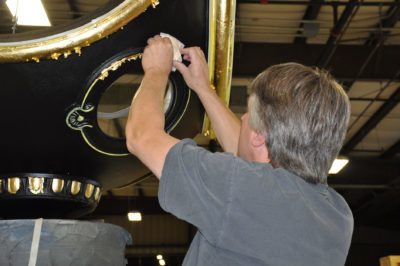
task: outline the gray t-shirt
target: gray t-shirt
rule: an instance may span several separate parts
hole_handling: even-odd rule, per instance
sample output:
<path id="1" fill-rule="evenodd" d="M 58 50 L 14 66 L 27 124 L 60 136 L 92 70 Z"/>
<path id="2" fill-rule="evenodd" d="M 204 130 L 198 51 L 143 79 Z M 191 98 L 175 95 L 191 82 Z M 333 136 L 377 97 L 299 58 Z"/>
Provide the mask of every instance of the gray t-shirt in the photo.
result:
<path id="1" fill-rule="evenodd" d="M 353 219 L 351 211 L 342 197 L 326 185 L 321 184 L 313 185 L 281 168 L 275 169 L 267 163 L 248 162 L 229 153 L 211 153 L 197 146 L 192 140 L 186 139 L 173 146 L 166 157 L 159 188 L 159 201 L 163 209 L 196 226 L 198 231 L 184 260 L 184 265 L 194 266 L 229 265 L 270 265 L 274 266 L 301 265 L 313 266 L 336 265 L 344 265 L 350 244 L 353 227 Z"/>

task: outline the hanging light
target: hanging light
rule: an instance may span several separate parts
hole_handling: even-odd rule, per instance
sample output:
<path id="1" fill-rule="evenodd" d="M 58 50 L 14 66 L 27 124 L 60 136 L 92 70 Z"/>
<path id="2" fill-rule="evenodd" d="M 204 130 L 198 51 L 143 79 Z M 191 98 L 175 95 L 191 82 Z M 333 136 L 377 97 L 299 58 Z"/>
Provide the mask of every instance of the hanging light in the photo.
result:
<path id="1" fill-rule="evenodd" d="M 131 221 L 141 221 L 142 219 L 141 213 L 139 212 L 128 212 L 127 217 L 128 215 L 128 220 Z"/>
<path id="2" fill-rule="evenodd" d="M 41 0 L 7 0 L 6 3 L 13 17 L 15 17 L 17 25 L 34 26 L 52 26 L 49 20 Z"/>
<path id="3" fill-rule="evenodd" d="M 340 171 L 346 166 L 349 161 L 348 159 L 344 158 L 339 158 L 335 159 L 328 173 L 331 174 L 336 174 Z"/>

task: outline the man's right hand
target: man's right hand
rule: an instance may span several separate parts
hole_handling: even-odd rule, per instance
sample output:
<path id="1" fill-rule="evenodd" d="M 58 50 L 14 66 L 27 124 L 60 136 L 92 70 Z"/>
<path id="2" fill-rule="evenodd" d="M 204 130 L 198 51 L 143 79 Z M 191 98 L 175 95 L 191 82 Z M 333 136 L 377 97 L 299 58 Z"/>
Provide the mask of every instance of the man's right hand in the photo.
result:
<path id="1" fill-rule="evenodd" d="M 190 88 L 195 91 L 198 95 L 204 92 L 208 92 L 211 88 L 209 80 L 209 75 L 207 62 L 204 55 L 203 51 L 198 47 L 190 47 L 188 48 L 180 49 L 180 51 L 183 55 L 183 59 L 190 62 L 189 67 L 178 61 L 174 61 L 173 64 L 177 70 L 181 73 L 185 81 Z"/>
<path id="2" fill-rule="evenodd" d="M 237 153 L 240 130 L 240 121 L 221 100 L 210 85 L 208 67 L 207 62 L 203 52 L 199 47 L 189 47 L 180 50 L 183 55 L 183 59 L 190 62 L 189 67 L 178 61 L 173 61 L 173 64 L 183 76 L 188 86 L 196 92 L 206 111 L 211 121 L 214 131 L 219 142 L 225 151 L 234 153 L 235 155 Z"/>

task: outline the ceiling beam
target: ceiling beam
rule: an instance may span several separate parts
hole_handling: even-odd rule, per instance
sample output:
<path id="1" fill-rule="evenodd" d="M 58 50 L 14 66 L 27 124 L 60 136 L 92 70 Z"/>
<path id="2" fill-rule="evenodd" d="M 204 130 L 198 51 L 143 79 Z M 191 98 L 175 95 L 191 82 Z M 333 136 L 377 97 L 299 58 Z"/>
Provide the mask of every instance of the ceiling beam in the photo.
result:
<path id="1" fill-rule="evenodd" d="M 348 156 L 350 162 L 337 174 L 329 175 L 328 180 L 329 185 L 334 186 L 347 186 L 348 190 L 351 187 L 348 185 L 360 185 L 367 186 L 382 185 L 386 185 L 391 184 L 394 180 L 400 176 L 400 170 L 399 166 L 400 162 L 398 159 L 390 159 L 384 160 L 376 158 L 366 157 L 352 156 Z"/>
<path id="2" fill-rule="evenodd" d="M 400 18 L 400 0 L 396 0 L 396 1 L 389 9 L 380 21 L 376 26 L 377 30 L 373 33 L 371 33 L 369 38 L 366 42 L 366 45 L 375 45 L 381 39 L 388 36 L 390 33 L 390 31 L 382 31 L 379 29 L 384 28 L 393 28 L 397 22 Z"/>
<path id="3" fill-rule="evenodd" d="M 384 159 L 390 159 L 394 158 L 395 155 L 400 152 L 400 138 L 396 143 L 387 149 L 379 158 Z"/>
<path id="4" fill-rule="evenodd" d="M 365 225 L 369 225 L 385 227 L 390 227 L 397 228 L 400 220 L 400 195 L 398 187 L 394 185 L 393 189 L 383 190 L 374 193 L 374 196 L 364 202 L 358 207 L 352 209 L 353 214 L 358 224 Z"/>
<path id="5" fill-rule="evenodd" d="M 308 6 L 303 17 L 303 20 L 312 20 L 316 19 L 324 2 L 324 0 L 310 0 L 310 5 L 308 5 Z M 296 37 L 294 41 L 295 44 L 305 44 L 306 42 L 307 37 Z M 302 28 L 304 28 L 305 23 L 302 22 L 299 27 Z M 299 31 L 298 31 L 298 33 L 303 33 Z"/>
<path id="6" fill-rule="evenodd" d="M 354 135 L 343 147 L 340 154 L 348 155 L 359 143 L 373 128 L 375 128 L 380 121 L 398 104 L 400 97 L 400 86 L 389 98 L 370 118 Z"/>
<path id="7" fill-rule="evenodd" d="M 235 45 L 233 71 L 233 77 L 254 77 L 271 65 L 288 62 L 297 62 L 309 66 L 313 66 L 324 49 L 324 45 L 309 44 L 269 43 L 255 43 L 237 42 Z M 356 76 L 364 62 L 366 57 L 371 53 L 371 47 L 363 45 L 341 45 L 336 48 L 335 56 L 331 63 L 329 68 L 331 73 L 339 80 L 352 80 Z M 379 53 L 379 58 L 375 55 L 363 72 L 359 77 L 360 79 L 391 80 L 400 68 L 400 60 L 393 60 L 393 58 L 400 58 L 400 45 L 392 45 L 394 46 L 385 45 L 380 48 Z"/>
<path id="8" fill-rule="evenodd" d="M 72 19 L 75 19 L 80 17 L 79 13 L 79 9 L 78 8 L 75 0 L 67 0 L 67 4 L 68 2 L 69 7 L 73 14 Z"/>
<path id="9" fill-rule="evenodd" d="M 352 81 L 345 83 L 344 86 L 346 90 L 349 90 L 357 79 L 361 76 L 367 66 L 371 61 L 375 54 L 384 44 L 387 38 L 390 34 L 390 31 L 380 31 L 380 28 L 393 28 L 400 17 L 400 8 L 399 4 L 400 4 L 399 0 L 397 0 L 396 4 L 392 6 L 377 25 L 377 30 L 375 33 L 371 33 L 369 38 L 366 42 L 366 45 L 372 46 L 370 54 L 366 57 L 364 62 L 360 68 L 359 71 Z"/>
<path id="10" fill-rule="evenodd" d="M 351 20 L 358 3 L 358 0 L 349 0 L 349 1 L 341 15 L 339 21 L 335 24 L 330 33 L 330 35 L 323 52 L 317 62 L 316 65 L 321 68 L 326 68 L 330 62 L 332 57 L 336 50 L 338 43 L 339 38 L 348 24 Z"/>
<path id="11" fill-rule="evenodd" d="M 128 211 L 134 210 L 139 211 L 143 214 L 169 214 L 160 207 L 157 197 L 108 197 L 106 196 L 101 198 L 98 206 L 95 211 L 84 218 L 88 218 L 110 216 L 123 216 L 127 215 Z"/>
<path id="12" fill-rule="evenodd" d="M 311 1 L 304 1 L 282 0 L 270 0 L 266 1 L 258 0 L 238 0 L 237 2 L 240 4 L 244 3 L 249 4 L 265 4 L 271 4 L 276 5 L 274 4 L 281 5 L 310 5 L 310 2 Z M 373 1 L 369 2 L 361 1 L 357 3 L 357 5 L 370 6 L 391 6 L 393 5 L 393 1 Z M 334 6 L 340 6 L 347 5 L 347 2 L 343 1 L 344 2 L 334 1 L 328 1 L 323 3 L 323 5 Z M 319 4 L 314 4 L 314 5 L 318 5 Z"/>

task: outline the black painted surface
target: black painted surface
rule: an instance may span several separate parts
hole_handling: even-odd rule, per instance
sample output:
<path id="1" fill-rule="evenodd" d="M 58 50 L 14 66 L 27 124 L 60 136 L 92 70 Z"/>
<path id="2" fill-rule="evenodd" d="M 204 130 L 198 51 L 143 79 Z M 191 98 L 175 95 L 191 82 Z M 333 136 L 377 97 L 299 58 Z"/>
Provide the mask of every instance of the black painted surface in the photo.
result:
<path id="1" fill-rule="evenodd" d="M 73 54 L 66 59 L 60 57 L 58 61 L 52 60 L 44 60 L 39 63 L 32 62 L 0 64 L 0 108 L 1 112 L 0 121 L 2 128 L 0 141 L 1 153 L 0 175 L 10 173 L 21 172 L 59 174 L 73 177 L 77 176 L 97 181 L 106 189 L 124 185 L 149 171 L 133 156 L 112 157 L 97 152 L 86 144 L 79 131 L 72 130 L 65 124 L 66 115 L 71 106 L 78 103 L 90 76 L 97 67 L 118 53 L 129 48 L 144 47 L 148 38 L 160 32 L 166 32 L 178 38 L 187 46 L 200 46 L 207 54 L 208 38 L 208 14 L 206 1 L 164 0 L 154 9 L 149 7 L 147 11 L 132 21 L 121 30 L 102 40 L 82 49 L 82 55 Z M 171 134 L 179 138 L 194 137 L 200 130 L 203 116 L 203 111 L 197 97 L 192 93 L 188 108 L 180 123 Z"/>

